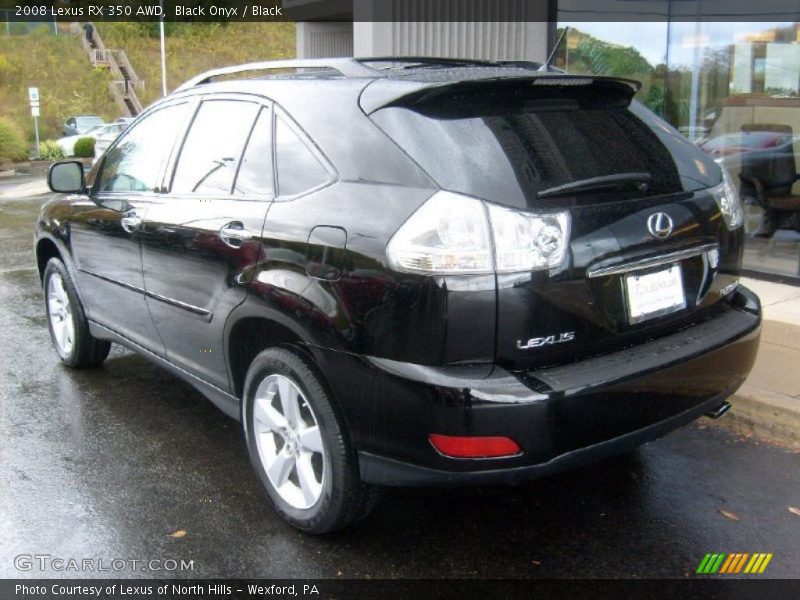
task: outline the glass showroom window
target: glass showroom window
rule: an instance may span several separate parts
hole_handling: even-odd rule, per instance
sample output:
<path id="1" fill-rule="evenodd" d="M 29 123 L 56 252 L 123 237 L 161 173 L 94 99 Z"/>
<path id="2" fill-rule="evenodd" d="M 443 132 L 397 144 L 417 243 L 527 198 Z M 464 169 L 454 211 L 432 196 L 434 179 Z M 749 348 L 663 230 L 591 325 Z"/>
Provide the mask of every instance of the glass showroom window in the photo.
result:
<path id="1" fill-rule="evenodd" d="M 563 23 L 571 28 L 558 52 L 557 65 L 571 72 L 632 77 L 644 82 L 638 98 L 726 167 L 745 202 L 747 239 L 744 265 L 747 270 L 800 278 L 800 184 L 797 177 L 800 157 L 800 24 L 790 22 L 756 23 L 675 21 L 656 23 L 638 23 L 635 28 L 624 22 L 590 23 Z"/>
<path id="2" fill-rule="evenodd" d="M 747 240 L 745 251 L 745 269 L 789 276 L 800 276 L 800 187 L 797 183 L 798 163 L 800 155 L 800 29 L 797 23 L 672 23 L 669 28 L 667 97 L 665 117 L 727 168 L 745 203 Z"/>

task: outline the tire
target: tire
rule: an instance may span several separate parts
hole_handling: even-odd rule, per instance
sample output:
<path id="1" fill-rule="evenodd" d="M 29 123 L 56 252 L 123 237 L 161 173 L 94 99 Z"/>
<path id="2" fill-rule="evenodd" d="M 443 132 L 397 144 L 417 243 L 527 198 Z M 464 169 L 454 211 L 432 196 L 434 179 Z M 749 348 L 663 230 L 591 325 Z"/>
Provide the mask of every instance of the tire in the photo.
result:
<path id="1" fill-rule="evenodd" d="M 43 277 L 43 286 L 48 326 L 53 344 L 62 362 L 71 368 L 86 368 L 98 366 L 105 360 L 109 353 L 111 345 L 109 341 L 96 339 L 89 333 L 89 325 L 76 289 L 63 262 L 57 258 L 51 258 L 46 265 Z"/>
<path id="2" fill-rule="evenodd" d="M 365 517 L 378 500 L 378 489 L 365 484 L 360 480 L 356 455 L 349 443 L 347 434 L 342 421 L 337 415 L 330 396 L 313 366 L 298 347 L 269 348 L 256 356 L 248 371 L 245 382 L 242 420 L 249 456 L 273 506 L 285 521 L 305 533 L 322 534 L 341 529 Z M 291 408 L 294 396 L 296 408 Z"/>

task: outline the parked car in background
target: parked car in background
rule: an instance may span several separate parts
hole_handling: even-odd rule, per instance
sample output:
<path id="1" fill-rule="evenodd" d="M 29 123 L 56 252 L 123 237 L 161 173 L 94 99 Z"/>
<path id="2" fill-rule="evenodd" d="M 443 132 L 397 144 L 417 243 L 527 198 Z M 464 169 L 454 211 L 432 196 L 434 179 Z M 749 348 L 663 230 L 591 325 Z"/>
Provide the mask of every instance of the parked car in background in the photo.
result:
<path id="1" fill-rule="evenodd" d="M 102 127 L 98 135 L 95 136 L 95 150 L 93 163 L 97 161 L 104 153 L 113 142 L 128 126 L 133 119 L 118 119 L 114 123 Z"/>
<path id="2" fill-rule="evenodd" d="M 103 125 L 105 122 L 100 116 L 94 115 L 82 115 L 68 118 L 63 127 L 63 132 L 64 136 L 83 135 L 99 125 Z"/>
<path id="3" fill-rule="evenodd" d="M 729 133 L 704 141 L 699 144 L 701 148 L 716 158 L 733 156 L 745 153 L 769 150 L 791 152 L 791 145 L 800 140 L 800 136 L 795 136 L 788 132 L 763 130 L 752 130 Z"/>
<path id="4" fill-rule="evenodd" d="M 59 139 L 58 143 L 66 156 L 73 156 L 75 143 L 81 138 L 90 137 L 95 139 L 95 156 L 99 156 L 101 152 L 98 148 L 97 144 L 101 139 L 103 146 L 102 151 L 104 151 L 117 136 L 127 127 L 127 123 L 111 123 L 97 126 L 84 133 L 65 137 Z"/>
<path id="5" fill-rule="evenodd" d="M 761 316 L 759 299 L 739 282 L 744 240 L 742 206 L 728 175 L 706 154 L 633 99 L 639 84 L 626 79 L 548 73 L 535 63 L 508 64 L 433 58 L 381 60 L 379 69 L 369 60 L 281 61 L 254 66 L 279 76 L 214 82 L 215 77 L 252 73 L 254 64 L 203 73 L 147 109 L 86 175 L 78 161 L 57 162 L 48 173 L 51 190 L 67 194 L 45 203 L 36 224 L 36 254 L 52 341 L 61 360 L 70 368 L 101 365 L 114 342 L 132 349 L 193 384 L 228 415 L 240 420 L 250 459 L 271 503 L 286 521 L 306 532 L 322 533 L 346 526 L 370 512 L 381 486 L 512 484 L 629 450 L 704 415 L 719 417 L 731 406 L 725 400 L 745 381 L 757 354 Z"/>

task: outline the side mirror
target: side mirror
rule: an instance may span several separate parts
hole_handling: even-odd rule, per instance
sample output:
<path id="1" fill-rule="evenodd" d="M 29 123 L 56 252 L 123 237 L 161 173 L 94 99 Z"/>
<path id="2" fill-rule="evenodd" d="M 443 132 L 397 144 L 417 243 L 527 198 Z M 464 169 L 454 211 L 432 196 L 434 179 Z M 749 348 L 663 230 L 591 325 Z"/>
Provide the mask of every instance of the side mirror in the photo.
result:
<path id="1" fill-rule="evenodd" d="M 83 164 L 78 161 L 62 161 L 54 164 L 50 167 L 48 175 L 48 185 L 52 191 L 60 193 L 81 193 L 85 191 L 85 182 Z"/>

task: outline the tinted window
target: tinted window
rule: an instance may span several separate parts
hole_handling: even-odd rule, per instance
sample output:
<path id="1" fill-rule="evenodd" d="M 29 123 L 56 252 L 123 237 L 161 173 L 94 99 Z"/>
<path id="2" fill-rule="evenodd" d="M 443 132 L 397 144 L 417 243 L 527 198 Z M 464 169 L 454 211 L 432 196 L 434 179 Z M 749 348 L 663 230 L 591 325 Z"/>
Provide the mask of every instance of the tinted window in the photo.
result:
<path id="1" fill-rule="evenodd" d="M 193 121 L 181 151 L 173 180 L 171 192 L 178 193 L 230 194 L 238 165 L 259 106 L 249 102 L 221 100 L 204 101 Z"/>
<path id="2" fill-rule="evenodd" d="M 262 109 L 251 133 L 239 169 L 234 189 L 234 194 L 247 195 L 273 195 L 273 173 L 271 123 L 272 115 L 270 109 Z"/>
<path id="3" fill-rule="evenodd" d="M 668 147 L 653 128 L 629 107 L 629 98 L 618 91 L 578 85 L 573 90 L 549 85 L 548 89 L 532 90 L 528 83 L 525 87 L 461 92 L 441 95 L 413 108 L 391 107 L 377 111 L 372 118 L 383 129 L 444 188 L 519 207 L 526 207 L 539 191 L 573 181 L 620 173 L 645 172 L 651 175 L 649 194 L 670 193 L 683 188 L 673 151 L 697 157 L 698 152 L 686 144 L 681 148 Z"/>
<path id="4" fill-rule="evenodd" d="M 158 186 L 161 170 L 182 125 L 187 109 L 186 103 L 163 108 L 147 116 L 135 126 L 127 131 L 124 138 L 108 152 L 102 166 L 98 190 L 104 192 L 153 191 Z"/>
<path id="5" fill-rule="evenodd" d="M 330 179 L 326 170 L 309 148 L 284 120 L 279 116 L 276 120 L 276 147 L 278 180 L 280 195 L 288 196 L 298 194 L 324 184 Z"/>

